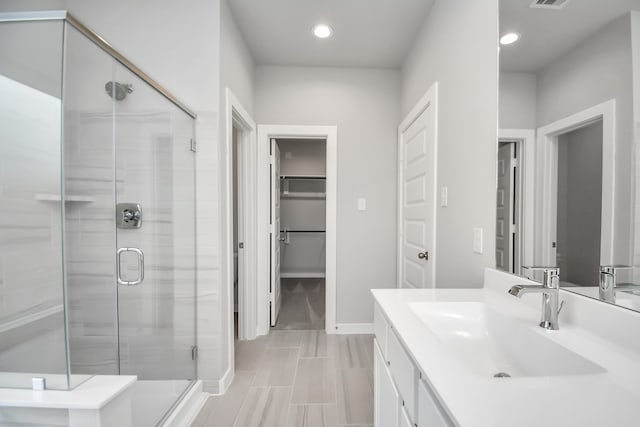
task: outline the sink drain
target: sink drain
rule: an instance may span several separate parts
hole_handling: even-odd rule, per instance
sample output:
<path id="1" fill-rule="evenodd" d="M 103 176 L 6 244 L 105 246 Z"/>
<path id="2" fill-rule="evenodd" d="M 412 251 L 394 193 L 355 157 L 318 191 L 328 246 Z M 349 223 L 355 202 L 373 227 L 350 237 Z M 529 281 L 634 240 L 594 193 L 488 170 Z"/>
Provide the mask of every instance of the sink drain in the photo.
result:
<path id="1" fill-rule="evenodd" d="M 495 374 L 494 373 L 493 377 L 498 378 L 509 378 L 512 376 L 505 372 L 499 372 Z"/>

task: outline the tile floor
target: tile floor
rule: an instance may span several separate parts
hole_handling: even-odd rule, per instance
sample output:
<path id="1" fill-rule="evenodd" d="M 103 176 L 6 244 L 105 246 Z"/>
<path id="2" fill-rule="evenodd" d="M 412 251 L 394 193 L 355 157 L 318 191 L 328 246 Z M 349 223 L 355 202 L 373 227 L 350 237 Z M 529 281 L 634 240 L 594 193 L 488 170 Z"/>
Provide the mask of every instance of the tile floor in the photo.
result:
<path id="1" fill-rule="evenodd" d="M 276 325 L 273 329 L 300 330 L 320 330 L 325 328 L 325 280 L 320 278 L 286 278 L 281 280 L 282 304 Z"/>
<path id="2" fill-rule="evenodd" d="M 314 330 L 296 331 L 272 330 L 268 337 L 261 337 L 254 341 L 236 341 L 236 370 L 234 382 L 224 396 L 211 396 L 194 422 L 192 427 L 312 427 L 373 426 L 373 335 L 328 335 L 323 331 Z"/>

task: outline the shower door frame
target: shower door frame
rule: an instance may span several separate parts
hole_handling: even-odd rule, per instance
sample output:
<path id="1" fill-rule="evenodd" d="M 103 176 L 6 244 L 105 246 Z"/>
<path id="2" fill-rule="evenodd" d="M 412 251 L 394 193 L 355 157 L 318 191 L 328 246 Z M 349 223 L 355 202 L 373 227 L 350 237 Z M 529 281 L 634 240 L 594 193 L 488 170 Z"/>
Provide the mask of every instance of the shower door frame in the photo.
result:
<path id="1" fill-rule="evenodd" d="M 138 67 L 109 44 L 105 39 L 95 32 L 90 29 L 68 12 L 63 10 L 56 11 L 14 12 L 4 13 L 0 14 L 0 22 L 18 22 L 41 21 L 64 21 L 68 23 L 129 70 L 134 73 L 167 99 L 193 119 L 197 119 L 197 114 L 170 92 Z"/>

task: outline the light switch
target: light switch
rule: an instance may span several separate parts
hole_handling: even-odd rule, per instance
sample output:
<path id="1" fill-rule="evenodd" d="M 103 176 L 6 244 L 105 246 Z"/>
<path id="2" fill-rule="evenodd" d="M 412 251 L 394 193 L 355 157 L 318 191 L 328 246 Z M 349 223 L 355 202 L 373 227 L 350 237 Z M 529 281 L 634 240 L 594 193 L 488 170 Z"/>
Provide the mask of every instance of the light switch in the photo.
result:
<path id="1" fill-rule="evenodd" d="M 366 205 L 366 199 L 364 198 L 358 198 L 358 210 L 361 211 L 365 211 L 367 210 Z"/>
<path id="2" fill-rule="evenodd" d="M 483 229 L 481 228 L 474 228 L 473 231 L 473 250 L 475 253 L 482 254 L 483 252 Z"/>
<path id="3" fill-rule="evenodd" d="M 442 188 L 441 186 L 440 197 L 440 203 L 441 207 L 445 207 L 448 206 L 448 187 L 444 186 Z"/>

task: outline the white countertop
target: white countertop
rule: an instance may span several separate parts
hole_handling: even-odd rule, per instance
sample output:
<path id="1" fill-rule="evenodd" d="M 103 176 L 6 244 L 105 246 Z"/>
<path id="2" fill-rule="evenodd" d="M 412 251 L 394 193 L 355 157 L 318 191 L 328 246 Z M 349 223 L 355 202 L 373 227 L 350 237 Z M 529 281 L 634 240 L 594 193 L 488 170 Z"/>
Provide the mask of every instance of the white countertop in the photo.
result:
<path id="1" fill-rule="evenodd" d="M 561 292 L 561 300 L 567 301 L 559 319 L 560 331 L 545 331 L 537 326 L 540 316 L 540 295 L 525 295 L 521 300 L 507 294 L 505 290 L 512 285 L 526 281 L 488 268 L 483 289 L 441 289 L 431 290 L 387 289 L 373 290 L 373 295 L 426 379 L 459 425 L 463 427 L 482 426 L 500 427 L 553 426 L 640 426 L 640 314 L 569 293 Z M 489 378 L 475 374 L 454 357 L 412 310 L 407 304 L 420 301 L 437 302 L 485 302 L 500 312 L 523 320 L 557 343 L 581 355 L 605 369 L 604 373 L 568 376 Z"/>
<path id="2" fill-rule="evenodd" d="M 56 390 L 35 391 L 28 389 L 0 389 L 0 406 L 42 408 L 75 409 L 99 409 L 103 407 L 114 398 L 127 389 L 138 380 L 136 376 L 97 375 L 92 377 L 72 390 L 68 391 Z"/>

